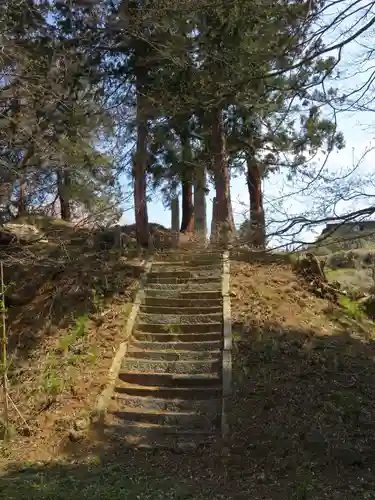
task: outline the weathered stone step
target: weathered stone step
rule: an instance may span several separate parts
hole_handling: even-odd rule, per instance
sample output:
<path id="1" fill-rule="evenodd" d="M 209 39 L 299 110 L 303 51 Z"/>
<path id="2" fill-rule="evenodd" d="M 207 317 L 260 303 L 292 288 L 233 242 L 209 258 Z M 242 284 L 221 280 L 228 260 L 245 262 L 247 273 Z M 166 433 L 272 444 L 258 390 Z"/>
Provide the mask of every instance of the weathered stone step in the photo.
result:
<path id="1" fill-rule="evenodd" d="M 154 360 L 141 359 L 126 357 L 123 363 L 123 369 L 130 372 L 143 372 L 166 373 L 176 374 L 215 373 L 220 374 L 221 363 L 217 360 L 193 360 L 181 361 L 183 360 L 176 361 Z"/>
<path id="2" fill-rule="evenodd" d="M 218 263 L 222 261 L 222 252 L 180 252 L 182 251 L 176 253 L 160 254 L 155 258 L 154 263 L 176 262 L 192 263 L 213 262 Z"/>
<path id="3" fill-rule="evenodd" d="M 167 323 L 159 323 L 144 322 L 140 321 L 135 328 L 139 331 L 149 333 L 168 333 L 172 335 L 180 333 L 204 333 L 219 332 L 221 333 L 223 329 L 223 325 L 222 321 L 210 322 L 192 323 L 181 323 L 178 321 L 174 321 Z"/>
<path id="4" fill-rule="evenodd" d="M 138 322 L 141 324 L 153 324 L 170 325 L 175 324 L 184 325 L 207 324 L 218 323 L 222 321 L 222 311 L 216 313 L 210 314 L 203 314 L 191 316 L 187 314 L 151 314 L 140 312 L 138 316 Z"/>
<path id="5" fill-rule="evenodd" d="M 221 305 L 211 306 L 205 306 L 203 301 L 202 305 L 196 307 L 178 306 L 166 306 L 168 305 L 160 306 L 152 306 L 145 304 L 141 304 L 140 310 L 142 313 L 164 315 L 168 314 L 177 315 L 183 315 L 187 316 L 196 315 L 215 314 L 222 313 L 223 309 Z"/>
<path id="6" fill-rule="evenodd" d="M 222 269 L 222 261 L 212 262 L 194 262 L 178 261 L 173 262 L 169 262 L 157 263 L 153 262 L 152 267 L 152 272 L 165 270 L 172 271 L 179 271 L 183 269 L 187 271 L 193 272 L 201 270 L 213 270 Z"/>
<path id="7" fill-rule="evenodd" d="M 144 408 L 127 408 L 111 413 L 117 418 L 125 421 L 174 426 L 174 425 L 182 427 L 187 430 L 200 429 L 210 431 L 216 430 L 220 423 L 220 415 L 201 415 L 195 412 L 182 411 L 180 412 L 168 412 L 156 410 L 148 410 Z"/>
<path id="8" fill-rule="evenodd" d="M 189 333 L 174 333 L 156 332 L 134 331 L 133 336 L 136 340 L 150 342 L 170 342 L 172 341 L 182 343 L 193 343 L 197 342 L 218 341 L 222 341 L 223 337 L 222 333 L 217 331 L 215 332 L 205 332 L 201 333 L 197 332 Z"/>
<path id="9" fill-rule="evenodd" d="M 216 289 L 207 291 L 201 290 L 191 291 L 187 291 L 185 286 L 179 289 L 169 288 L 166 289 L 162 288 L 149 288 L 149 287 L 145 289 L 145 296 L 146 300 L 150 299 L 165 300 L 169 299 L 174 300 L 218 300 L 222 300 L 221 290 Z M 202 289 L 202 286 L 199 287 Z"/>
<path id="10" fill-rule="evenodd" d="M 168 276 L 164 276 L 159 274 L 154 276 L 150 275 L 147 276 L 147 284 L 175 284 L 175 285 L 188 283 L 192 285 L 198 285 L 204 283 L 205 285 L 211 283 L 220 285 L 221 281 L 221 277 L 219 273 L 216 277 L 211 275 L 198 277 L 186 277 Z"/>
<path id="11" fill-rule="evenodd" d="M 197 296 L 192 299 L 176 298 L 167 297 L 163 296 L 157 297 L 147 296 L 144 300 L 144 306 L 157 307 L 174 307 L 179 308 L 202 307 L 222 307 L 222 302 L 221 298 L 216 299 L 204 298 L 200 298 L 198 293 Z"/>
<path id="12" fill-rule="evenodd" d="M 168 399 L 201 400 L 221 398 L 222 393 L 222 389 L 220 385 L 215 385 L 208 387 L 203 386 L 187 387 L 165 387 L 141 385 L 123 382 L 115 387 L 115 394 L 120 397 L 121 395 L 128 396 L 135 396 Z"/>
<path id="13" fill-rule="evenodd" d="M 186 270 L 186 268 L 182 268 L 179 270 L 171 270 L 165 267 L 157 269 L 157 270 L 153 267 L 151 271 L 149 272 L 147 277 L 149 282 L 155 279 L 157 283 L 158 278 L 181 278 L 181 280 L 187 280 L 185 279 L 193 280 L 201 278 L 213 278 L 220 279 L 222 272 L 221 268 L 205 269 Z"/>
<path id="14" fill-rule="evenodd" d="M 181 284 L 150 283 L 146 284 L 145 291 L 147 295 L 149 292 L 158 291 L 164 295 L 165 292 L 167 292 L 171 295 L 182 292 L 186 293 L 207 292 L 217 292 L 221 295 L 221 280 L 216 280 L 218 281 L 207 283 L 197 283 L 189 282 Z"/>
<path id="15" fill-rule="evenodd" d="M 203 360 L 214 360 L 219 361 L 221 352 L 220 350 L 203 351 L 193 350 L 178 350 L 174 349 L 156 350 L 140 350 L 135 346 L 130 346 L 128 349 L 128 353 L 131 358 L 134 358 L 148 360 L 172 361 Z M 180 348 L 184 346 L 179 345 Z"/>
<path id="16" fill-rule="evenodd" d="M 122 381 L 133 384 L 149 386 L 174 387 L 184 387 L 189 388 L 206 386 L 204 387 L 217 387 L 220 383 L 221 378 L 216 374 L 207 373 L 201 374 L 179 374 L 143 372 L 127 372 L 121 371 L 119 377 Z"/>
<path id="17" fill-rule="evenodd" d="M 104 434 L 110 439 L 114 439 L 117 443 L 120 439 L 124 446 L 135 448 L 153 448 L 186 451 L 194 450 L 201 446 L 205 447 L 214 444 L 219 438 L 218 432 L 209 432 L 199 429 L 195 429 L 194 431 L 182 429 L 176 426 L 157 425 L 147 424 L 147 425 L 137 422 L 132 423 L 120 420 L 114 416 L 110 419 L 114 421 L 104 427 Z"/>
<path id="18" fill-rule="evenodd" d="M 133 338 L 129 350 L 130 352 L 143 350 L 149 352 L 153 350 L 156 351 L 167 351 L 167 352 L 176 350 L 177 351 L 184 350 L 192 352 L 193 351 L 199 353 L 205 353 L 211 351 L 221 352 L 220 350 L 222 347 L 222 340 L 212 341 L 188 342 L 169 342 L 171 341 L 163 342 L 157 342 L 139 341 Z"/>
<path id="19" fill-rule="evenodd" d="M 166 399 L 157 397 L 147 397 L 115 394 L 117 404 L 127 408 L 138 408 L 155 411 L 176 412 L 195 412 L 201 415 L 205 414 L 214 417 L 218 417 L 221 413 L 221 399 L 207 399 L 203 400 L 195 399 L 182 399 L 170 398 Z"/>

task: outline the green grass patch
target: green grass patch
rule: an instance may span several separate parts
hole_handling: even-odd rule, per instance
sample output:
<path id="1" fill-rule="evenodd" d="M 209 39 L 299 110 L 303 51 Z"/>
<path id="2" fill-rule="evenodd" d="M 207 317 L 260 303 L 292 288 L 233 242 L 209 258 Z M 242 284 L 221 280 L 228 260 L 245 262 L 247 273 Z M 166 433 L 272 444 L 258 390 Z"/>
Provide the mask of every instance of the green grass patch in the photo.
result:
<path id="1" fill-rule="evenodd" d="M 339 300 L 340 305 L 344 308 L 348 316 L 349 316 L 354 319 L 358 320 L 362 320 L 366 318 L 365 314 L 361 308 L 358 302 L 350 299 L 346 296 L 342 295 Z"/>
<path id="2" fill-rule="evenodd" d="M 352 276 L 355 272 L 356 271 L 350 268 L 342 269 L 334 269 L 326 268 L 325 271 L 326 276 L 328 280 L 338 280 L 343 276 Z"/>

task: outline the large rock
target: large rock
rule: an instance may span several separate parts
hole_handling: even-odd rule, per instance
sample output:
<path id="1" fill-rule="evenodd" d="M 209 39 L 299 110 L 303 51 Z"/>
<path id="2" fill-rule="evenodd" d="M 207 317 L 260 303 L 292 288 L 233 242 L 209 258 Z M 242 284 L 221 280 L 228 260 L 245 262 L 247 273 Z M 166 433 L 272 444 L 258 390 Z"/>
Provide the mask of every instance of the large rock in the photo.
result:
<path id="1" fill-rule="evenodd" d="M 3 244 L 7 242 L 17 241 L 21 243 L 30 243 L 38 241 L 46 242 L 47 241 L 43 233 L 39 229 L 32 225 L 28 224 L 22 224 L 8 223 L 3 225 L 0 231 L 0 242 L 3 241 Z"/>

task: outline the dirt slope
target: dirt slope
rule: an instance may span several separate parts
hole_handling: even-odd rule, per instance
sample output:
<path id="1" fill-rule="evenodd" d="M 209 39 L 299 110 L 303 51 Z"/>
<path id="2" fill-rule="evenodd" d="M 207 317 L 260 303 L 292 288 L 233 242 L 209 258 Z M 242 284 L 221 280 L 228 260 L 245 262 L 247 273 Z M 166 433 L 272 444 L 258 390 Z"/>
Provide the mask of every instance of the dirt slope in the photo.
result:
<path id="1" fill-rule="evenodd" d="M 0 258 L 3 262 L 6 288 L 7 325 L 11 429 L 14 438 L 11 445 L 2 450 L 1 456 L 11 455 L 22 460 L 49 458 L 54 455 L 73 427 L 76 420 L 87 418 L 98 394 L 106 382 L 108 370 L 112 360 L 114 351 L 122 340 L 122 336 L 142 268 L 140 260 L 130 260 L 115 251 L 99 251 L 85 244 L 87 235 L 85 231 L 73 231 L 71 227 L 62 225 L 61 230 L 52 237 L 50 231 L 48 243 L 35 243 L 27 245 L 14 245 L 0 250 Z"/>
<path id="2" fill-rule="evenodd" d="M 232 263 L 232 299 L 234 343 L 234 393 L 231 420 L 233 430 L 231 467 L 239 498 L 246 498 L 246 491 L 251 498 L 344 499 L 375 498 L 375 374 L 373 361 L 375 353 L 374 328 L 372 322 L 353 320 L 346 311 L 317 298 L 305 291 L 304 284 L 297 279 L 290 267 Z"/>
<path id="3" fill-rule="evenodd" d="M 79 372 L 84 381 L 77 397 L 79 410 L 76 412 L 73 402 L 76 396 L 68 391 L 35 419 L 38 430 L 35 435 L 19 438 L 6 449 L 8 466 L 16 460 L 29 461 L 27 470 L 16 465 L 3 478 L 0 488 L 0 498 L 19 500 L 26 497 L 39 500 L 71 498 L 121 500 L 129 498 L 151 499 L 274 499 L 353 500 L 375 498 L 375 385 L 373 323 L 353 319 L 343 310 L 307 292 L 290 267 L 233 262 L 231 280 L 233 327 L 233 398 L 230 418 L 231 436 L 226 454 L 204 453 L 191 455 L 174 455 L 158 452 L 130 452 L 98 442 L 71 443 L 61 448 L 67 428 L 55 424 L 72 413 L 78 413 L 90 402 L 100 383 L 88 380 L 96 370 L 103 371 L 109 362 L 104 355 L 94 363 L 95 370 Z M 37 352 L 47 352 L 59 336 L 42 336 Z M 87 347 L 99 342 L 103 330 L 98 326 L 87 338 Z M 33 371 L 42 357 L 30 357 Z M 29 380 L 35 392 L 37 376 Z M 55 458 L 61 459 L 58 467 L 52 463 Z"/>

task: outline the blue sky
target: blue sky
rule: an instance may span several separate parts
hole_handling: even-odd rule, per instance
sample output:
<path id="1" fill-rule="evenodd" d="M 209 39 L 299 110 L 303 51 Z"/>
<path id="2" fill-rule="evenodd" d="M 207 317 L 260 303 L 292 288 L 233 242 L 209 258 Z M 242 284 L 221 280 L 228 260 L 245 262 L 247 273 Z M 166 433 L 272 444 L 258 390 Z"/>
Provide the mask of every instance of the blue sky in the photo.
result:
<path id="1" fill-rule="evenodd" d="M 338 128 L 344 133 L 346 146 L 342 151 L 332 153 L 325 165 L 324 172 L 330 175 L 350 169 L 353 163 L 356 163 L 366 150 L 371 147 L 374 135 L 373 120 L 373 114 L 369 112 L 340 111 L 337 115 Z M 266 216 L 270 220 L 283 220 L 301 213 L 317 210 L 319 204 L 324 203 L 325 191 L 299 195 L 295 193 L 304 186 L 300 179 L 289 183 L 283 173 L 273 175 L 263 183 Z M 344 92 L 360 87 L 368 75 L 369 64 L 359 76 L 357 72 L 358 63 L 363 50 L 358 40 L 344 50 L 342 61 L 339 67 L 341 75 L 339 80 L 334 83 Z M 248 192 L 244 176 L 231 180 L 231 194 L 235 219 L 238 224 L 242 222 L 249 203 Z M 149 220 L 170 227 L 170 211 L 164 208 L 160 199 L 156 198 L 149 204 Z M 375 163 L 375 152 L 370 151 L 366 156 L 361 165 L 351 178 L 353 187 L 359 175 L 369 175 Z M 345 211 L 364 207 L 366 202 L 365 198 L 357 197 L 355 202 L 341 203 L 340 208 Z M 212 185 L 207 200 L 207 220 L 209 229 L 211 224 L 213 190 Z M 323 230 L 321 226 L 305 231 L 303 238 L 307 241 L 312 239 Z M 134 215 L 133 211 L 129 205 L 120 222 L 126 224 L 134 222 Z M 336 180 L 329 188 L 331 194 L 341 187 Z M 350 176 L 344 181 L 347 191 L 351 189 L 351 180 Z M 324 155 L 314 161 L 318 166 L 323 165 Z M 338 32 L 332 32 L 329 38 L 334 42 Z M 368 185 L 365 189 L 370 189 L 370 194 L 375 194 L 375 189 Z"/>
<path id="2" fill-rule="evenodd" d="M 326 165 L 326 170 L 332 173 L 345 169 L 350 169 L 353 162 L 357 162 L 365 150 L 371 146 L 374 134 L 372 129 L 373 119 L 370 113 L 360 112 L 344 112 L 338 115 L 338 127 L 344 133 L 346 146 L 343 150 L 331 154 Z M 297 182 L 288 182 L 284 174 L 275 174 L 265 181 L 263 185 L 266 214 L 271 211 L 273 217 L 279 220 L 286 216 L 281 212 L 297 214 L 304 212 L 309 205 L 313 206 L 320 199 L 306 195 L 299 196 L 295 194 L 299 189 L 301 184 Z M 240 223 L 244 220 L 244 216 L 249 204 L 249 197 L 245 177 L 232 178 L 231 187 L 232 203 L 236 222 Z M 170 228 L 170 210 L 164 208 L 157 196 L 148 206 L 150 220 Z M 375 163 L 375 152 L 369 152 L 360 168 L 361 172 L 369 173 Z M 210 185 L 210 192 L 207 197 L 207 216 L 208 228 L 210 228 L 212 209 L 212 199 L 214 195 L 214 188 Z M 134 222 L 134 213 L 130 205 L 122 217 L 121 223 L 129 224 Z M 321 225 L 306 233 L 305 238 L 310 239 L 322 230 Z M 274 208 L 275 203 L 280 197 L 284 197 L 289 194 L 281 204 L 281 211 Z M 324 160 L 323 154 L 317 163 L 322 164 Z M 356 83 L 356 79 L 350 83 Z M 345 208 L 350 209 L 348 204 Z"/>

